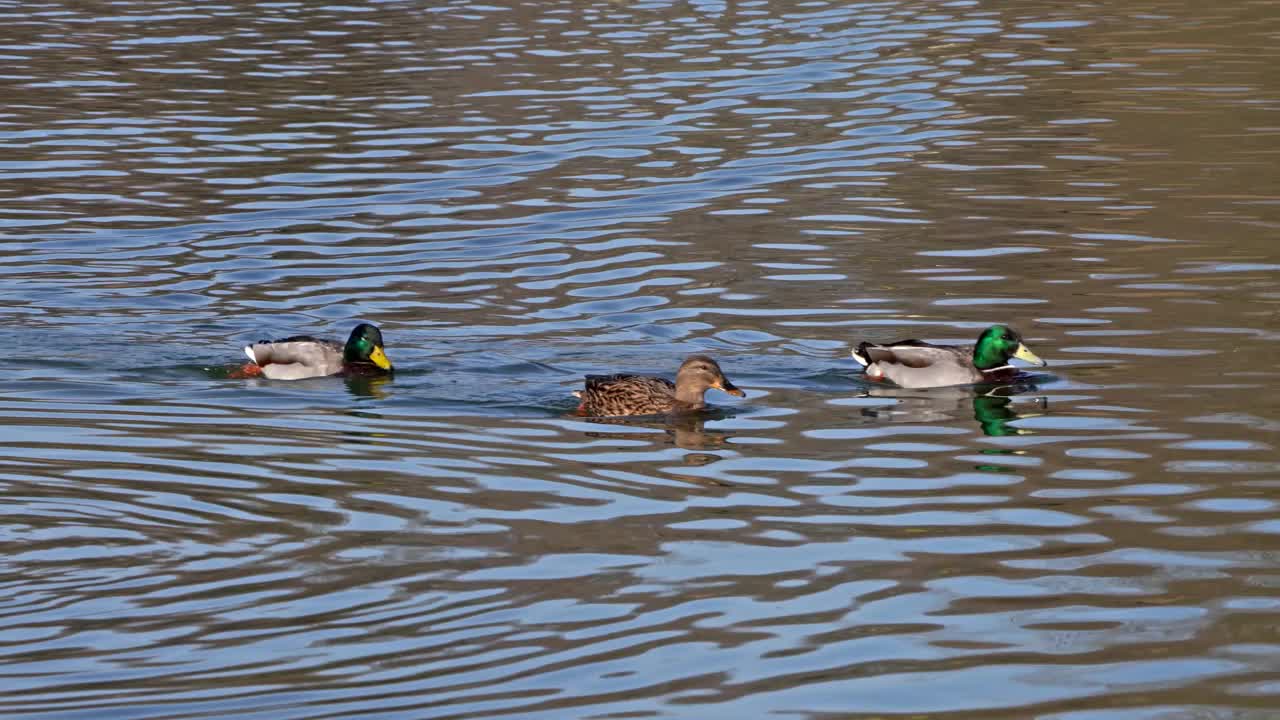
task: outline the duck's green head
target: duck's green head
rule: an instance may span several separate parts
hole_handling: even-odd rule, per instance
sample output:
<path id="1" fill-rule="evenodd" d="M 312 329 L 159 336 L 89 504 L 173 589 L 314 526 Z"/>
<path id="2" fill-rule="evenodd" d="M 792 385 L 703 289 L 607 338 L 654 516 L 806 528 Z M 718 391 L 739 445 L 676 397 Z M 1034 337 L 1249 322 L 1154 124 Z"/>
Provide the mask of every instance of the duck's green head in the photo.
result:
<path id="1" fill-rule="evenodd" d="M 392 371 L 392 365 L 384 351 L 383 339 L 380 330 L 374 325 L 363 323 L 354 328 L 344 348 L 344 362 L 349 364 L 354 363 L 360 363 L 371 364 L 385 371 Z"/>
<path id="2" fill-rule="evenodd" d="M 1008 365 L 1011 358 L 1016 358 L 1042 367 L 1047 364 L 1024 345 L 1020 333 L 1004 325 L 996 325 L 985 330 L 979 338 L 974 349 L 974 366 L 980 370 L 987 370 Z"/>

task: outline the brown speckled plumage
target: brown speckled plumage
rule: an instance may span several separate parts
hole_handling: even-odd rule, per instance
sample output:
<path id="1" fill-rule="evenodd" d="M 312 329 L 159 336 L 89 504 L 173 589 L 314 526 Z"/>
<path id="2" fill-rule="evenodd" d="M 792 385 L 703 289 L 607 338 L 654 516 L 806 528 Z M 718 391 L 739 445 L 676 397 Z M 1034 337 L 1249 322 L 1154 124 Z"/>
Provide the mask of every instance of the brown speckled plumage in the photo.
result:
<path id="1" fill-rule="evenodd" d="M 706 406 L 703 395 L 707 389 L 716 388 L 738 396 L 746 395 L 726 378 L 716 362 L 708 356 L 696 355 L 685 360 L 680 369 L 675 383 L 658 377 L 622 374 L 586 376 L 585 389 L 572 393 L 581 400 L 577 413 L 586 416 L 609 416 L 650 415 L 700 410 Z"/>

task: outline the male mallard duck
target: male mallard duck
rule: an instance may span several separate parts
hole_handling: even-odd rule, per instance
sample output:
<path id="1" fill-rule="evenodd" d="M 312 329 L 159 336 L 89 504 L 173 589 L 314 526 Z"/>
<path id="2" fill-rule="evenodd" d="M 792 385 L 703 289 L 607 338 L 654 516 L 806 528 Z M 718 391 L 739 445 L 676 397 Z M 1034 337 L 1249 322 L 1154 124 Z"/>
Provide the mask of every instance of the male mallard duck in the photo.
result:
<path id="1" fill-rule="evenodd" d="M 925 388 L 968 384 L 1001 379 L 1001 372 L 1013 370 L 1008 360 L 1015 358 L 1040 366 L 1047 364 L 1025 346 L 1019 333 L 1003 325 L 996 325 L 984 330 L 973 347 L 934 345 L 915 340 L 907 340 L 884 345 L 862 342 L 852 352 L 852 357 L 864 367 L 868 378 L 874 380 L 888 380 L 904 388 Z"/>
<path id="2" fill-rule="evenodd" d="M 354 328 L 344 346 L 334 341 L 306 336 L 296 336 L 274 341 L 263 340 L 245 347 L 244 352 L 254 364 L 243 368 L 246 375 L 260 374 L 268 378 L 289 380 L 327 376 L 341 373 L 364 374 L 380 374 L 392 371 L 392 364 L 385 355 L 381 331 L 373 325 L 361 323 Z"/>
<path id="3" fill-rule="evenodd" d="M 746 394 L 728 380 L 715 360 L 705 355 L 694 355 L 685 360 L 678 371 L 675 383 L 658 377 L 620 374 L 610 375 L 587 375 L 584 390 L 572 392 L 581 402 L 576 413 L 586 416 L 609 416 L 648 415 L 701 410 L 706 407 L 704 395 L 708 389 L 715 388 L 742 398 Z"/>

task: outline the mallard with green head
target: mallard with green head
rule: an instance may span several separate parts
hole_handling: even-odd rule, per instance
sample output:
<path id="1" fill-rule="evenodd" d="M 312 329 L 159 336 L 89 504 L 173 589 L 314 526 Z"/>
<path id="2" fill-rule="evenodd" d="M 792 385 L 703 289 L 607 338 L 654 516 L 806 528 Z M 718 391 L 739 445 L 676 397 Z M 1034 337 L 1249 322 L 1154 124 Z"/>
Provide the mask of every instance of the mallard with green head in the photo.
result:
<path id="1" fill-rule="evenodd" d="M 852 350 L 852 357 L 864 367 L 866 376 L 873 380 L 887 380 L 905 388 L 928 388 L 1005 380 L 1017 371 L 1009 362 L 1013 357 L 1041 367 L 1047 364 L 1027 348 L 1018 332 L 1004 325 L 996 325 L 985 329 L 974 346 L 933 345 L 913 339 L 883 345 L 863 342 Z"/>
<path id="2" fill-rule="evenodd" d="M 680 367 L 674 383 L 664 378 L 648 376 L 622 374 L 586 376 L 584 389 L 572 394 L 582 400 L 577 410 L 577 415 L 598 417 L 651 415 L 697 411 L 706 408 L 705 391 L 714 388 L 739 397 L 745 397 L 745 393 L 726 378 L 716 361 L 706 355 L 694 355 L 686 359 Z"/>
<path id="3" fill-rule="evenodd" d="M 383 338 L 379 329 L 372 324 L 362 323 L 354 328 L 345 345 L 330 340 L 304 336 L 296 336 L 273 341 L 263 340 L 245 347 L 244 352 L 253 363 L 244 368 L 245 376 L 260 375 L 272 379 L 292 380 L 341 374 L 375 375 L 389 373 L 394 368 L 385 353 Z"/>

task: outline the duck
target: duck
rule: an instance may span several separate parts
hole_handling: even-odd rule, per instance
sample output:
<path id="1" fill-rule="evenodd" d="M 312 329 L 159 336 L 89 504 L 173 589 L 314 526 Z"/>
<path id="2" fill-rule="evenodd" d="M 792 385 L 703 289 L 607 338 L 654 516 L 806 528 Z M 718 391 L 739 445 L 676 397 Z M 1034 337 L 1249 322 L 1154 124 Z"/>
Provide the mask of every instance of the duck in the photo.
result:
<path id="1" fill-rule="evenodd" d="M 718 363 L 708 355 L 692 355 L 683 361 L 673 383 L 665 378 L 630 374 L 586 375 L 584 389 L 571 393 L 582 401 L 576 411 L 578 415 L 599 417 L 652 415 L 698 411 L 707 408 L 704 395 L 708 389 L 714 388 L 738 397 L 745 397 L 745 393 L 726 378 Z"/>
<path id="2" fill-rule="evenodd" d="M 394 368 L 385 353 L 383 337 L 380 330 L 372 324 L 362 323 L 355 327 L 344 345 L 334 341 L 307 336 L 293 336 L 278 340 L 262 340 L 242 348 L 252 363 L 241 369 L 245 377 L 259 375 L 270 379 L 291 380 L 344 374 L 359 375 L 377 375 L 390 373 Z"/>
<path id="3" fill-rule="evenodd" d="M 887 380 L 901 387 L 913 389 L 963 385 L 1008 379 L 1017 369 L 1008 363 L 1014 358 L 1042 367 L 1048 364 L 1027 347 L 1018 332 L 1005 325 L 995 325 L 984 330 L 974 346 L 935 345 L 912 339 L 886 344 L 863 342 L 851 351 L 852 357 L 865 368 L 868 379 L 879 381 Z"/>

